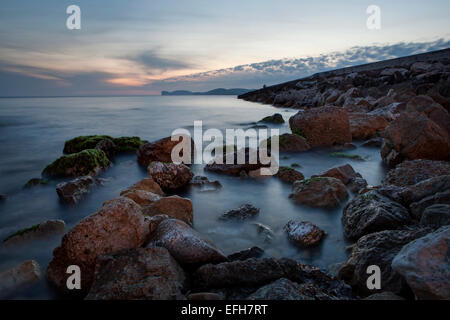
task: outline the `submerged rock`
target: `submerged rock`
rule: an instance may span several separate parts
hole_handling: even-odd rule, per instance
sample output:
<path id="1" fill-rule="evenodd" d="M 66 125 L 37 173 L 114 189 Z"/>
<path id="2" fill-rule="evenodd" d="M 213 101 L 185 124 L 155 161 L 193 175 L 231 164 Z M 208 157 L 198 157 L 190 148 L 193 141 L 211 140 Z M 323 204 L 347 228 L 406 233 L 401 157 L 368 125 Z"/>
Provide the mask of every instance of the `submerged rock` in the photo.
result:
<path id="1" fill-rule="evenodd" d="M 178 219 L 183 221 L 192 226 L 194 217 L 193 214 L 193 206 L 191 200 L 177 196 L 170 196 L 157 199 L 143 208 L 143 213 L 148 216 L 163 215 L 167 215 L 168 217 Z"/>
<path id="2" fill-rule="evenodd" d="M 228 220 L 232 219 L 243 220 L 247 219 L 252 218 L 259 214 L 260 210 L 261 209 L 257 208 L 250 204 L 245 204 L 239 207 L 240 208 L 230 210 L 224 213 L 220 218 L 220 220 Z"/>
<path id="3" fill-rule="evenodd" d="M 49 220 L 42 223 L 33 226 L 28 228 L 22 229 L 9 236 L 3 240 L 3 245 L 18 245 L 48 237 L 61 234 L 65 231 L 66 225 L 64 221 L 60 220 Z"/>
<path id="4" fill-rule="evenodd" d="M 450 266 L 449 253 L 450 226 L 446 226 L 421 238 L 415 240 L 405 245 L 395 257 L 392 262 L 392 269 L 404 277 L 417 298 L 426 300 L 433 299 L 450 300 Z"/>
<path id="5" fill-rule="evenodd" d="M 171 190 L 180 188 L 188 184 L 194 175 L 191 171 L 186 165 L 180 164 L 167 163 L 157 162 L 151 162 L 147 169 L 148 174 L 154 181 L 160 185 L 163 190 Z"/>
<path id="6" fill-rule="evenodd" d="M 191 181 L 190 184 L 196 187 L 199 187 L 201 192 L 210 192 L 219 190 L 222 186 L 220 182 L 218 180 L 212 181 L 210 181 L 207 177 L 203 176 L 194 176 Z"/>
<path id="7" fill-rule="evenodd" d="M 72 205 L 78 203 L 85 194 L 89 193 L 91 187 L 95 182 L 94 178 L 90 176 L 84 176 L 75 179 L 68 182 L 63 182 L 56 185 L 56 191 L 60 199 L 66 203 Z"/>
<path id="8" fill-rule="evenodd" d="M 226 256 L 210 241 L 202 236 L 183 221 L 174 219 L 169 219 L 161 221 L 152 234 L 151 240 L 147 247 L 158 246 L 166 248 L 175 259 L 182 265 L 200 265 L 208 263 L 219 263 L 227 260 Z"/>
<path id="9" fill-rule="evenodd" d="M 178 140 L 172 142 L 171 137 L 164 138 L 160 140 L 154 142 L 148 143 L 141 145 L 137 153 L 138 159 L 139 164 L 146 167 L 152 162 L 162 162 L 169 163 L 173 161 L 171 155 L 173 148 L 179 144 L 183 145 L 185 138 L 191 146 L 191 153 L 188 158 L 192 159 L 194 152 L 194 143 L 189 136 L 183 136 Z M 183 156 L 182 152 L 180 152 L 179 156 Z"/>
<path id="10" fill-rule="evenodd" d="M 141 207 L 130 199 L 122 197 L 105 202 L 101 209 L 92 215 L 85 218 L 72 228 L 62 239 L 60 246 L 55 249 L 53 253 L 53 258 L 50 262 L 47 269 L 47 277 L 50 282 L 58 288 L 62 290 L 66 290 L 66 280 L 69 275 L 65 272 L 69 265 L 77 265 L 80 267 L 82 276 L 81 281 L 82 290 L 88 290 L 92 282 L 94 273 L 95 261 L 96 257 L 102 254 L 106 254 L 125 249 L 137 248 L 143 245 L 146 240 L 149 233 L 149 225 L 141 211 Z"/>
<path id="11" fill-rule="evenodd" d="M 45 179 L 37 178 L 31 178 L 24 186 L 24 188 L 28 189 L 36 186 L 42 186 L 47 185 L 49 184 L 49 180 Z"/>
<path id="12" fill-rule="evenodd" d="M 89 175 L 95 175 L 106 168 L 111 164 L 105 153 L 103 151 L 95 149 L 87 149 L 80 152 L 60 157 L 51 164 L 46 167 L 42 173 L 44 175 L 52 178 L 65 177 L 73 177 Z"/>
<path id="13" fill-rule="evenodd" d="M 289 119 L 290 128 L 293 133 L 304 137 L 312 147 L 319 146 L 331 146 L 337 144 L 343 144 L 352 141 L 349 120 L 347 112 L 341 108 L 335 107 L 321 107 L 303 111 L 301 111 Z"/>
<path id="14" fill-rule="evenodd" d="M 5 201 L 7 198 L 7 196 L 3 194 L 0 194 L 0 203 Z"/>
<path id="15" fill-rule="evenodd" d="M 277 113 L 273 114 L 275 115 L 269 116 L 268 116 L 259 121 L 259 122 L 272 123 L 277 124 L 281 124 L 285 122 L 281 114 Z"/>
<path id="16" fill-rule="evenodd" d="M 297 181 L 293 184 L 292 192 L 289 197 L 299 204 L 308 205 L 308 206 L 326 208 L 332 208 L 336 207 L 344 200 L 348 197 L 348 193 L 344 184 L 338 179 L 326 177 L 316 177 L 305 180 Z"/>
<path id="17" fill-rule="evenodd" d="M 185 275 L 182 269 L 165 248 L 155 247 L 153 248 L 141 248 L 122 251 L 111 254 L 99 256 L 96 260 L 94 280 L 89 293 L 86 298 L 88 300 L 179 300 L 184 298 L 182 293 L 185 282 Z"/>
<path id="18" fill-rule="evenodd" d="M 326 233 L 318 227 L 313 224 L 309 222 L 291 220 L 285 225 L 284 229 L 288 235 L 288 239 L 296 245 L 302 247 L 306 247 L 313 246 L 320 242 Z"/>
<path id="19" fill-rule="evenodd" d="M 41 278 L 41 274 L 39 264 L 33 260 L 29 260 L 15 267 L 0 273 L 0 298 L 4 299 L 15 292 L 23 289 L 38 282 Z"/>
<path id="20" fill-rule="evenodd" d="M 416 184 L 424 180 L 439 176 L 450 175 L 450 163 L 445 161 L 417 160 L 412 161 L 406 161 L 397 166 L 393 169 L 389 171 L 386 177 L 383 182 L 383 184 L 389 184 L 402 187 L 409 186 Z"/>
<path id="21" fill-rule="evenodd" d="M 382 195 L 375 191 L 370 191 L 352 199 L 344 208 L 342 218 L 345 236 L 351 239 L 357 239 L 367 234 L 380 231 L 397 229 L 401 226 L 411 223 L 412 219 L 407 209 L 401 205 Z"/>
<path id="22" fill-rule="evenodd" d="M 264 250 L 260 248 L 255 246 L 232 254 L 228 255 L 227 259 L 230 261 L 244 261 L 251 258 L 259 258 L 264 254 Z"/>
<path id="23" fill-rule="evenodd" d="M 305 179 L 304 175 L 300 172 L 292 168 L 284 166 L 280 167 L 278 172 L 276 176 L 281 180 L 284 182 L 292 184 L 296 181 Z"/>

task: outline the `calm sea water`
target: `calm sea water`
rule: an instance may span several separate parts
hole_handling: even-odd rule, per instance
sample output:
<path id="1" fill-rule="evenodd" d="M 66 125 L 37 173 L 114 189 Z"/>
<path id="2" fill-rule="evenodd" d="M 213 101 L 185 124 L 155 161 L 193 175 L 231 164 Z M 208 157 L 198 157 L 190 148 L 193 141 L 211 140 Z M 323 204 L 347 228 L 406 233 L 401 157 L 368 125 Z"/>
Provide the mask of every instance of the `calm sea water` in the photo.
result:
<path id="1" fill-rule="evenodd" d="M 90 215 L 100 208 L 103 202 L 119 196 L 122 190 L 146 176 L 145 170 L 138 166 L 135 155 L 124 155 L 115 159 L 114 166 L 99 176 L 107 179 L 104 185 L 96 188 L 74 208 L 68 207 L 59 201 L 55 189 L 56 181 L 47 186 L 23 189 L 23 185 L 31 178 L 39 177 L 43 168 L 61 155 L 65 141 L 78 135 L 104 134 L 114 136 L 137 136 L 150 141 L 169 136 L 175 128 L 193 129 L 194 120 L 202 120 L 204 129 L 248 128 L 260 119 L 276 112 L 282 113 L 286 120 L 297 111 L 246 102 L 227 96 L 200 96 L 166 97 L 152 96 L 148 97 L 128 97 L 0 99 L 0 194 L 7 194 L 7 200 L 0 204 L 0 239 L 4 238 L 12 232 L 51 219 L 63 219 L 67 224 L 69 229 L 84 217 Z M 194 208 L 194 227 L 212 240 L 227 254 L 256 245 L 265 249 L 265 256 L 287 257 L 325 269 L 332 264 L 345 261 L 348 254 L 344 248 L 349 244 L 343 237 L 341 221 L 342 206 L 334 210 L 320 210 L 296 205 L 289 200 L 290 186 L 275 178 L 260 180 L 246 180 L 203 172 L 203 165 L 193 165 L 194 174 L 205 175 L 212 180 L 218 179 L 224 186 L 219 192 L 203 193 L 194 188 L 187 188 L 178 194 L 192 199 Z M 330 150 L 317 150 L 296 154 L 281 154 L 281 165 L 301 164 L 300 170 L 307 178 L 334 166 L 350 163 L 372 185 L 379 184 L 385 173 L 378 149 L 360 147 L 349 152 L 364 156 L 365 162 L 329 157 Z M 61 242 L 59 237 L 12 248 L 0 248 L 0 271 L 30 259 L 38 260 L 44 275 L 53 250 Z M 310 249 L 300 249 L 290 244 L 283 231 L 283 226 L 292 218 L 313 222 L 328 233 L 320 246 Z M 225 211 L 239 206 L 245 203 L 251 203 L 262 210 L 255 220 L 243 222 L 222 222 L 217 219 Z M 14 298 L 48 299 L 59 298 L 47 285 L 44 276 L 42 281 L 34 287 L 18 294 Z M 270 243 L 265 243 L 263 238 L 259 236 L 252 222 L 259 222 L 271 227 L 277 237 Z M 279 128 L 281 133 L 289 131 L 288 124 L 274 127 Z"/>

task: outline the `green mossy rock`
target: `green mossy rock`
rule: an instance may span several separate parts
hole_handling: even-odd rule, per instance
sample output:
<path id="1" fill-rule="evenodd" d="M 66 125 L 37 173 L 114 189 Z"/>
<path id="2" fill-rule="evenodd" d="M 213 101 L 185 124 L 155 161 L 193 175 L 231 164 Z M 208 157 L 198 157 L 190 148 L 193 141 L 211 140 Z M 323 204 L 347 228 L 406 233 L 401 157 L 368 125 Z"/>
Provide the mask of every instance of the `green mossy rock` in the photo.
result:
<path id="1" fill-rule="evenodd" d="M 116 146 L 116 150 L 115 148 L 116 153 L 127 152 L 134 152 L 138 150 L 140 146 L 148 142 L 147 141 L 143 141 L 140 137 L 122 137 L 118 138 L 113 138 L 112 140 Z"/>
<path id="2" fill-rule="evenodd" d="M 71 154 L 80 152 L 87 149 L 95 149 L 99 143 L 107 139 L 111 140 L 115 145 L 114 153 L 129 152 L 134 152 L 138 150 L 140 146 L 146 143 L 146 141 L 141 140 L 140 137 L 126 137 L 114 138 L 110 136 L 104 135 L 91 135 L 89 136 L 80 136 L 72 139 L 65 142 L 65 144 L 63 152 L 66 154 Z"/>
<path id="3" fill-rule="evenodd" d="M 72 177 L 88 175 L 96 175 L 98 171 L 104 169 L 110 165 L 110 162 L 106 155 L 102 150 L 94 149 L 88 149 L 80 152 L 60 157 L 45 168 L 42 174 L 47 177 Z"/>

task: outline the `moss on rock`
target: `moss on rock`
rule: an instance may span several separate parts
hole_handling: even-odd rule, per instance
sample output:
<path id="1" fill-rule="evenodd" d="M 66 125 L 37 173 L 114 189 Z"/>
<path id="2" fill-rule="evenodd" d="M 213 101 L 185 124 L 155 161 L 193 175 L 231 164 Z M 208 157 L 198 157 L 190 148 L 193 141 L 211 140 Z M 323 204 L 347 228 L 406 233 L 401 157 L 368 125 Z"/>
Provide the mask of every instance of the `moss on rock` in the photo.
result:
<path id="1" fill-rule="evenodd" d="M 363 161 L 365 160 L 359 155 L 354 154 L 350 154 L 339 152 L 335 152 L 330 154 L 331 157 L 340 158 L 344 158 Z"/>
<path id="2" fill-rule="evenodd" d="M 80 136 L 72 139 L 65 142 L 65 144 L 63 152 L 66 154 L 71 154 L 80 152 L 87 149 L 94 149 L 97 145 L 100 142 L 106 139 L 109 139 L 113 140 L 113 138 L 109 136 L 105 135 L 91 135 L 89 136 Z"/>
<path id="3" fill-rule="evenodd" d="M 3 238 L 3 242 L 5 242 L 10 239 L 16 236 L 19 236 L 31 231 L 35 230 L 39 228 L 40 224 L 37 224 L 30 227 L 24 228 L 17 231 L 12 234 L 11 234 L 4 239 Z"/>
<path id="4" fill-rule="evenodd" d="M 126 152 L 134 152 L 138 150 L 140 146 L 148 142 L 147 141 L 143 141 L 140 137 L 122 137 L 118 138 L 113 138 L 112 140 L 116 146 L 115 151 L 117 152 L 115 153 Z"/>
<path id="5" fill-rule="evenodd" d="M 50 177 L 68 177 L 88 175 L 95 175 L 100 170 L 109 166 L 110 162 L 106 155 L 102 150 L 94 149 L 88 149 L 80 152 L 60 157 L 44 169 L 42 175 Z"/>

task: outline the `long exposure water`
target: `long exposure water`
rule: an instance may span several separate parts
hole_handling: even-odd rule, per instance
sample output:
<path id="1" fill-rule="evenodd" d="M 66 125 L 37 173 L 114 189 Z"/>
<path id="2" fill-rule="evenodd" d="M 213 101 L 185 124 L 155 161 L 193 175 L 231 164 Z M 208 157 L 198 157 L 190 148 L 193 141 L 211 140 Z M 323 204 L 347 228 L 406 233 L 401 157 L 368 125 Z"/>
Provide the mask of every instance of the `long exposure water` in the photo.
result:
<path id="1" fill-rule="evenodd" d="M 202 120 L 204 129 L 249 128 L 257 121 L 276 112 L 281 113 L 286 120 L 298 111 L 290 109 L 283 109 L 242 101 L 230 96 L 148 96 L 142 97 L 30 98 L 0 99 L 0 193 L 8 196 L 0 205 L 0 239 L 4 238 L 17 230 L 51 219 L 61 219 L 66 222 L 68 230 L 83 218 L 97 211 L 105 201 L 118 197 L 122 190 L 146 176 L 145 169 L 138 165 L 134 154 L 120 156 L 115 159 L 113 166 L 99 176 L 106 179 L 103 186 L 96 187 L 76 207 L 70 207 L 60 202 L 55 190 L 56 180 L 48 185 L 26 189 L 22 186 L 31 178 L 38 177 L 45 166 L 61 156 L 64 143 L 68 139 L 81 135 L 104 134 L 116 137 L 123 136 L 139 136 L 143 139 L 152 141 L 169 136 L 175 128 L 193 129 L 194 120 Z M 341 219 L 343 204 L 334 210 L 314 209 L 294 204 L 288 197 L 291 187 L 276 178 L 258 180 L 218 175 L 203 170 L 204 165 L 192 165 L 195 174 L 208 176 L 210 180 L 219 180 L 223 186 L 218 192 L 202 192 L 194 187 L 181 190 L 178 195 L 192 199 L 194 210 L 194 228 L 212 240 L 227 254 L 257 245 L 263 248 L 267 257 L 287 257 L 325 269 L 330 265 L 345 261 L 348 255 L 345 249 L 349 244 L 343 237 Z M 328 156 L 332 149 L 293 154 L 281 154 L 281 165 L 300 164 L 300 170 L 307 178 L 332 167 L 349 163 L 372 185 L 379 184 L 385 173 L 378 149 L 361 147 L 359 143 L 355 143 L 359 148 L 347 152 L 361 155 L 365 161 L 335 158 Z M 26 260 L 34 259 L 39 262 L 43 275 L 52 255 L 52 251 L 60 242 L 61 236 L 34 242 L 18 247 L 0 247 L 0 272 Z M 292 245 L 287 239 L 282 227 L 293 218 L 312 222 L 327 232 L 327 236 L 318 247 L 301 249 Z M 261 209 L 259 216 L 252 220 L 241 222 L 224 222 L 217 219 L 224 211 L 238 207 L 245 203 L 250 203 Z M 58 297 L 47 285 L 44 275 L 41 282 L 32 288 L 18 294 L 12 298 L 52 299 Z M 260 222 L 272 228 L 276 237 L 268 244 L 257 232 L 254 222 Z M 272 128 L 279 128 L 281 133 L 289 132 L 288 124 L 268 126 Z"/>

